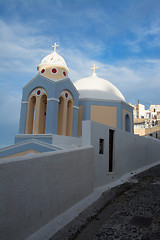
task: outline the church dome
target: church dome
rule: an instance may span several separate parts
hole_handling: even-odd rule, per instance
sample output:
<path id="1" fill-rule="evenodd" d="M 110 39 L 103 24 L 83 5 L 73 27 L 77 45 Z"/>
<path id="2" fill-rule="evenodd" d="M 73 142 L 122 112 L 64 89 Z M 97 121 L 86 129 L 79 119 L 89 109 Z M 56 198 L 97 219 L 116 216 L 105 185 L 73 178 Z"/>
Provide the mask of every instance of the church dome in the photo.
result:
<path id="1" fill-rule="evenodd" d="M 69 70 L 67 66 L 65 61 L 62 56 L 59 55 L 56 51 L 56 47 L 58 47 L 58 46 L 55 42 L 54 46 L 51 46 L 54 48 L 54 52 L 53 52 L 42 59 L 41 63 L 39 64 L 37 68 L 39 72 L 39 74 L 44 76 L 50 79 L 55 80 L 55 81 L 64 79 L 68 78 L 68 72 Z"/>
<path id="2" fill-rule="evenodd" d="M 56 52 L 55 51 L 53 52 L 42 59 L 41 63 L 38 65 L 38 69 L 40 66 L 49 65 L 56 67 L 62 67 L 66 69 L 68 72 L 69 70 L 67 66 L 65 61 L 62 56 L 61 56 Z"/>
<path id="3" fill-rule="evenodd" d="M 104 79 L 97 77 L 96 73 L 94 72 L 91 77 L 83 78 L 79 80 L 74 83 L 75 87 L 76 87 L 80 94 L 80 99 L 87 99 L 104 100 L 123 101 L 125 102 L 125 99 L 121 92 L 111 83 L 108 81 Z"/>

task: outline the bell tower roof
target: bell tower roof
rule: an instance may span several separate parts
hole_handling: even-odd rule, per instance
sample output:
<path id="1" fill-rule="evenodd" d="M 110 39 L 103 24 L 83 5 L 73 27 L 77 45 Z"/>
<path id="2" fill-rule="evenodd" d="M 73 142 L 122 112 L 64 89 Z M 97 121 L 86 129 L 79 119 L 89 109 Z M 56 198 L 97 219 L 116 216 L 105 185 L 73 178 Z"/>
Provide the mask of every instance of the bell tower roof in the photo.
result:
<path id="1" fill-rule="evenodd" d="M 56 52 L 56 48 L 59 46 L 55 43 L 52 47 L 54 48 L 54 51 L 50 54 L 43 58 L 41 62 L 38 66 L 38 68 L 44 66 L 44 68 L 47 64 L 48 66 L 50 65 L 52 67 L 60 67 L 64 68 L 68 73 L 69 70 L 65 61 L 62 56 L 61 56 Z"/>

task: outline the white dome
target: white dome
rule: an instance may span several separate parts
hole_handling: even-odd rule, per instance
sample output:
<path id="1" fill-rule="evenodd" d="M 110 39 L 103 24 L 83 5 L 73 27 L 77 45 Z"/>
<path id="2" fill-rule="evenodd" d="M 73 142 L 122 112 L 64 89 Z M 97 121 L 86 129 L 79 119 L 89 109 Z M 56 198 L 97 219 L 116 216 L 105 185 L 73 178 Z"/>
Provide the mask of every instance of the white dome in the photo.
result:
<path id="1" fill-rule="evenodd" d="M 96 73 L 93 73 L 92 76 L 85 78 L 83 78 L 79 80 L 74 83 L 75 87 L 76 87 L 80 94 L 80 99 L 86 98 L 90 99 L 105 100 L 124 101 L 125 103 L 125 99 L 121 93 L 113 84 L 106 80 L 101 78 L 97 77 Z"/>
<path id="2" fill-rule="evenodd" d="M 69 70 L 64 59 L 58 54 L 56 54 L 58 53 L 54 51 L 54 52 L 50 54 L 43 58 L 41 62 L 38 66 L 39 67 L 45 65 L 49 65 L 57 67 L 62 67 L 66 69 L 68 72 Z"/>

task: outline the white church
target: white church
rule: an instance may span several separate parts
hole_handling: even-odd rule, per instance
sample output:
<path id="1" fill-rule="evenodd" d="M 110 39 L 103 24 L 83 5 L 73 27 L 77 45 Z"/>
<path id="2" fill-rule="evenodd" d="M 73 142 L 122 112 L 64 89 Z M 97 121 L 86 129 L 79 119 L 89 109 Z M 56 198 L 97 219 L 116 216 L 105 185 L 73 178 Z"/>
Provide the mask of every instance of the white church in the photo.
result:
<path id="1" fill-rule="evenodd" d="M 90 205 L 100 197 L 103 192 L 112 187 L 124 182 L 127 178 L 154 165 L 159 164 L 160 148 L 160 141 L 156 139 L 141 137 L 133 134 L 133 107 L 126 103 L 125 99 L 121 92 L 110 82 L 97 76 L 96 71 L 97 67 L 94 64 L 92 75 L 79 80 L 73 83 L 68 76 L 69 70 L 65 61 L 57 52 L 57 43 L 53 45 L 54 51 L 42 59 L 41 63 L 37 66 L 38 74 L 29 82 L 23 88 L 19 128 L 19 133 L 15 137 L 15 143 L 8 147 L 0 149 L 0 209 L 1 213 L 0 222 L 0 233 L 1 239 L 6 240 L 10 239 L 15 240 L 23 239 L 34 240 L 41 240 L 48 239 Z"/>
<path id="2" fill-rule="evenodd" d="M 93 121 L 129 132 L 133 133 L 133 109 L 130 105 L 126 103 L 125 99 L 121 92 L 110 82 L 97 76 L 96 71 L 97 67 L 93 66 L 93 74 L 89 77 L 81 79 L 73 83 L 68 77 L 69 70 L 65 61 L 56 51 L 57 45 L 55 43 L 53 52 L 45 57 L 38 66 L 38 75 L 31 80 L 28 84 L 23 87 L 23 92 L 21 106 L 21 110 L 19 128 L 19 134 L 15 136 L 15 145 L 0 151 L 0 158 L 25 155 L 31 153 L 39 153 L 43 152 L 54 151 L 61 148 L 61 145 L 65 145 L 65 141 L 68 142 L 68 138 L 59 137 L 59 140 L 62 139 L 62 144 L 57 140 L 56 136 L 68 136 L 76 138 L 80 138 L 82 135 L 82 121 L 90 120 Z M 75 139 L 72 141 L 76 141 L 80 139 Z"/>

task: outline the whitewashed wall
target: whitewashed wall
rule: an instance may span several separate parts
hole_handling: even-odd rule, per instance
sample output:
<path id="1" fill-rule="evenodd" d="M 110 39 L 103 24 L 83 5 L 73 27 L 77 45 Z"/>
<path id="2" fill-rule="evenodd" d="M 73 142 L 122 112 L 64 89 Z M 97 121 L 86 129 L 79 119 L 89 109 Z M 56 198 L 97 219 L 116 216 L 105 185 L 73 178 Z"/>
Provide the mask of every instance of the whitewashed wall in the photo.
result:
<path id="1" fill-rule="evenodd" d="M 90 203 L 96 199 L 96 193 L 104 186 L 120 178 L 125 174 L 159 161 L 160 159 L 160 141 L 156 139 L 141 137 L 97 123 L 89 121 L 83 122 L 82 147 L 71 150 L 55 151 L 57 152 L 39 154 L 35 156 L 0 160 L 0 239 L 7 240 L 9 239 L 16 240 L 22 239 L 39 240 L 49 239 L 50 236 L 62 226 L 62 222 L 66 223 L 72 219 L 73 212 L 76 214 L 89 205 L 86 204 Z M 114 135 L 113 158 L 113 172 L 109 172 L 108 168 L 109 164 L 109 129 L 115 130 Z M 99 155 L 99 138 L 104 139 L 104 153 Z M 76 207 L 76 213 L 74 212 Z"/>
<path id="2" fill-rule="evenodd" d="M 93 166 L 92 161 L 93 157 L 92 155 L 93 149 L 91 148 L 83 148 L 72 151 L 66 151 L 43 154 L 35 157 L 8 159 L 0 160 L 0 239 L 7 240 L 11 239 L 16 240 L 25 239 L 43 226 L 51 221 L 56 217 L 93 192 Z"/>
<path id="3" fill-rule="evenodd" d="M 95 122 L 87 121 L 83 123 L 83 132 L 82 145 L 90 145 L 94 146 L 94 187 L 102 186 L 107 184 L 118 179 L 125 174 L 133 171 L 156 162 L 160 161 L 160 141 L 153 138 L 149 138 L 141 137 L 121 130 L 115 129 Z M 109 129 L 115 130 L 114 134 L 113 155 L 113 172 L 109 172 Z M 104 154 L 99 154 L 99 138 L 104 139 Z"/>

